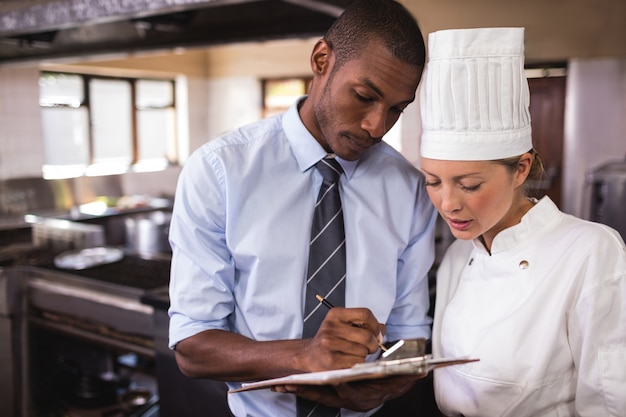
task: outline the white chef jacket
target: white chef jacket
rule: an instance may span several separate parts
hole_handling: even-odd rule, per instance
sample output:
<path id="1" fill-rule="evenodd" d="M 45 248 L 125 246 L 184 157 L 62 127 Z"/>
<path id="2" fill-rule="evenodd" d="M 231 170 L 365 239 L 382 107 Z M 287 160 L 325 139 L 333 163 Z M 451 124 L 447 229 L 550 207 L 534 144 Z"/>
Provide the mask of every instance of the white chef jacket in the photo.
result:
<path id="1" fill-rule="evenodd" d="M 576 218 L 561 212 L 548 197 L 544 197 L 522 219 L 520 223 L 499 233 L 493 241 L 490 255 L 479 241 L 455 241 L 448 250 L 438 270 L 436 304 L 433 333 L 433 352 L 436 357 L 469 356 L 479 358 L 479 362 L 437 369 L 434 375 L 436 399 L 440 408 L 448 416 L 512 417 L 581 416 L 626 416 L 626 251 L 623 240 L 616 231 L 606 226 Z"/>

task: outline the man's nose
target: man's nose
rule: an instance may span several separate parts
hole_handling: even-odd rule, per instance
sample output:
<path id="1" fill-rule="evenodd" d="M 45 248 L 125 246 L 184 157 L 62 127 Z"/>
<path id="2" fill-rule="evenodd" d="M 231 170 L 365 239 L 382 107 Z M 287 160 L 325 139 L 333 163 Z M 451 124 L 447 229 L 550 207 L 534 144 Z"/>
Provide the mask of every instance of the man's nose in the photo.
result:
<path id="1" fill-rule="evenodd" d="M 374 110 L 367 113 L 366 117 L 362 120 L 362 128 L 367 131 L 372 138 L 381 139 L 387 131 L 387 112 L 380 110 Z"/>

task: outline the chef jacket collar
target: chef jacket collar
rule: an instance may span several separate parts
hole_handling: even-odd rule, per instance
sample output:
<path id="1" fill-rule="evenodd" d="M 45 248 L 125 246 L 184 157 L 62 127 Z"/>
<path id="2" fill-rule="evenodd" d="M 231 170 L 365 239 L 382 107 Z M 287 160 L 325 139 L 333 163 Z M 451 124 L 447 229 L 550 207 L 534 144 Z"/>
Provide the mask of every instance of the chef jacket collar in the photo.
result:
<path id="1" fill-rule="evenodd" d="M 491 247 L 491 255 L 495 255 L 500 252 L 504 252 L 523 242 L 528 242 L 531 236 L 541 233 L 548 233 L 552 229 L 551 225 L 557 221 L 562 214 L 558 208 L 548 196 L 544 196 L 522 217 L 520 223 L 503 230 L 497 234 L 493 240 Z M 472 240 L 474 248 L 488 255 L 489 254 L 479 238 Z"/>

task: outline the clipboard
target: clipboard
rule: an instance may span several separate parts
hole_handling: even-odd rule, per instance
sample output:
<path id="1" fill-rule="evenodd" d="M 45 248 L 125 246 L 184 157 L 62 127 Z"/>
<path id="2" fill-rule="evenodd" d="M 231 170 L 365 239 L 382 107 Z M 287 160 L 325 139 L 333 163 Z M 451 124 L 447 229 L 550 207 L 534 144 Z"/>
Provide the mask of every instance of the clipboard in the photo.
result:
<path id="1" fill-rule="evenodd" d="M 463 357 L 459 358 L 432 358 L 432 354 L 414 357 L 388 360 L 383 359 L 372 362 L 361 363 L 349 368 L 336 370 L 297 374 L 255 382 L 243 383 L 240 388 L 227 391 L 233 393 L 261 389 L 267 389 L 279 385 L 328 385 L 346 382 L 381 379 L 392 376 L 407 375 L 418 375 L 430 372 L 435 368 L 455 365 L 478 361 L 480 359 Z"/>

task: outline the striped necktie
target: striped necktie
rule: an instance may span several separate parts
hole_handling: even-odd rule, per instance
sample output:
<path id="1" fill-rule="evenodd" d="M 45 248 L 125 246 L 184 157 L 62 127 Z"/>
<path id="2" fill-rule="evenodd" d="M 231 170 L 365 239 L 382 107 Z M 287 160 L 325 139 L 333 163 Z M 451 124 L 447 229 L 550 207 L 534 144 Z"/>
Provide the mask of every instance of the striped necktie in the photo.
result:
<path id="1" fill-rule="evenodd" d="M 339 191 L 339 177 L 343 171 L 338 162 L 333 159 L 326 158 L 319 161 L 315 166 L 323 176 L 323 182 L 319 192 L 314 212 L 312 225 L 305 304 L 303 338 L 309 338 L 315 335 L 328 310 L 315 298 L 318 294 L 325 298 L 334 306 L 345 306 L 345 285 L 346 269 L 345 238 L 342 209 Z M 327 417 L 340 415 L 340 410 L 298 398 L 298 417 Z"/>

